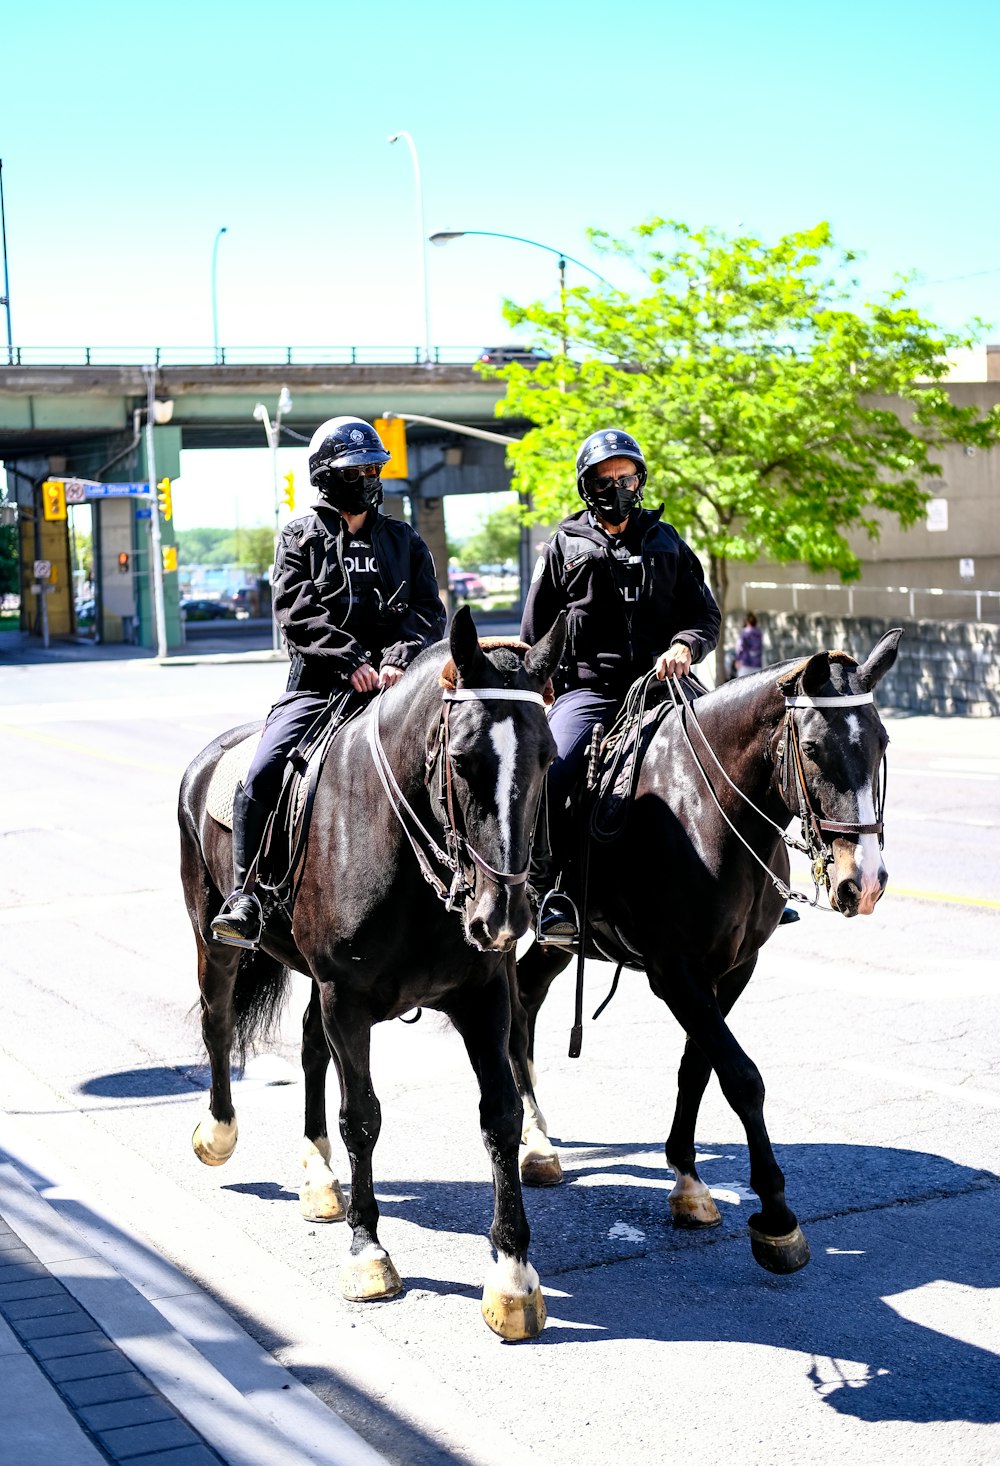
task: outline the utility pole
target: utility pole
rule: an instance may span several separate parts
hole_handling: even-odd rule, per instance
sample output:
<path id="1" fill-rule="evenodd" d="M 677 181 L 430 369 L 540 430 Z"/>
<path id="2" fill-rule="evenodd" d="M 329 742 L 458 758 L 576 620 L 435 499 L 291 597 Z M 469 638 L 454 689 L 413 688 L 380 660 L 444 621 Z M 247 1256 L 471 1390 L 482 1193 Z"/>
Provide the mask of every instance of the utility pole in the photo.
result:
<path id="1" fill-rule="evenodd" d="M 3 162 L 0 158 L 0 241 L 2 245 L 4 289 L 1 300 L 5 308 L 8 357 L 8 365 L 14 365 L 14 359 L 12 335 L 9 278 L 2 176 Z"/>

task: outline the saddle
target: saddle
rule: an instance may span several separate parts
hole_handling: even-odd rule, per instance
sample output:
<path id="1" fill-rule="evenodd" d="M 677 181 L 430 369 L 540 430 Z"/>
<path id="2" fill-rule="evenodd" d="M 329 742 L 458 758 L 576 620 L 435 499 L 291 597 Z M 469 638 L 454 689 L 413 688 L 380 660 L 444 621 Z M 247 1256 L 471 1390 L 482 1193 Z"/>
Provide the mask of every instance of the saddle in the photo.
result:
<path id="1" fill-rule="evenodd" d="M 335 735 L 369 703 L 349 689 L 332 698 L 287 759 L 280 794 L 266 824 L 264 836 L 252 866 L 251 877 L 262 902 L 265 917 L 282 908 L 289 918 L 298 884 L 302 856 L 306 846 L 315 793 L 322 768 Z M 234 793 L 249 771 L 260 729 L 254 724 L 223 753 L 214 770 L 206 796 L 206 808 L 212 819 L 232 830 Z"/>
<path id="2" fill-rule="evenodd" d="M 594 782 L 580 793 L 585 841 L 605 844 L 621 838 L 634 800 L 643 760 L 662 722 L 677 712 L 666 685 L 649 672 L 633 682 L 617 720 L 602 742 Z M 586 933 L 586 955 L 643 971 L 642 957 L 618 926 L 608 918 L 588 889 L 584 900 L 577 903 L 581 910 L 581 921 Z M 696 676 L 689 674 L 680 681 L 685 700 L 691 703 L 708 691 Z M 581 853 L 581 867 L 587 858 Z"/>

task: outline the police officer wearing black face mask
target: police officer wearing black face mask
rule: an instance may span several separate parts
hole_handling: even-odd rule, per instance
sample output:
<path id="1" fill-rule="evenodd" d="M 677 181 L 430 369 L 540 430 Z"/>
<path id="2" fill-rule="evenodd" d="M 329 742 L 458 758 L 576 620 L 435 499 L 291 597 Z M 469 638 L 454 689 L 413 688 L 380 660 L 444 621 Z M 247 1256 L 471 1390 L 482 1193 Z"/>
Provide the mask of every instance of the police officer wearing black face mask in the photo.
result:
<path id="1" fill-rule="evenodd" d="M 567 612 L 567 648 L 559 674 L 561 685 L 549 722 L 559 750 L 548 775 L 550 853 L 535 852 L 531 882 L 540 899 L 538 937 L 552 945 L 571 945 L 577 936 L 574 904 L 553 883 L 572 847 L 567 805 L 582 779 L 593 726 L 600 722 L 609 728 L 632 681 L 655 666 L 658 678 L 684 674 L 717 646 L 721 620 L 719 609 L 706 583 L 700 562 L 675 529 L 661 519 L 662 511 L 641 508 L 647 472 L 643 455 L 634 437 L 617 428 L 592 433 L 581 445 L 576 462 L 577 488 L 586 508 L 564 520 L 541 551 L 526 600 L 521 629 L 522 640 L 532 644 L 549 630 L 560 611 Z"/>
<path id="2" fill-rule="evenodd" d="M 342 416 L 323 423 L 309 445 L 310 482 L 319 493 L 311 513 L 289 523 L 281 535 L 274 562 L 273 609 L 292 657 L 286 691 L 270 711 L 244 784 L 236 786 L 233 815 L 234 894 L 211 926 L 216 939 L 233 945 L 254 947 L 260 939 L 260 910 L 255 897 L 243 892 L 248 870 L 260 845 L 266 820 L 278 797 L 287 759 L 323 711 L 332 696 L 349 688 L 363 695 L 395 683 L 418 653 L 443 635 L 446 619 L 431 552 L 411 526 L 378 513 L 382 499 L 381 470 L 390 457 L 373 426 L 362 420 Z"/>

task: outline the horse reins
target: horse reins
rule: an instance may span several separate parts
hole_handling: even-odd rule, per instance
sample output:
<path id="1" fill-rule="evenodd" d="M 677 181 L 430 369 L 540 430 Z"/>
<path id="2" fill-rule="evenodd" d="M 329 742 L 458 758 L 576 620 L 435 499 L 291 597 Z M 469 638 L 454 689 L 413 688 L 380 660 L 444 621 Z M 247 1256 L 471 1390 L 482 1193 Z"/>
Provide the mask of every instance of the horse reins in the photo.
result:
<path id="1" fill-rule="evenodd" d="M 450 750 L 450 706 L 453 702 L 500 700 L 530 702 L 545 706 L 542 694 L 522 689 L 483 688 L 461 688 L 444 690 L 438 735 L 425 763 L 425 786 L 429 784 L 435 763 L 439 763 L 443 787 L 440 796 L 444 812 L 445 846 L 444 850 L 422 823 L 398 784 L 381 741 L 378 725 L 380 699 L 376 701 L 368 727 L 368 740 L 373 759 L 390 804 L 416 856 L 422 873 L 448 911 L 474 892 L 474 887 L 465 874 L 465 865 L 475 865 L 485 876 L 503 886 L 514 887 L 524 884 L 528 878 L 529 866 L 518 872 L 502 872 L 491 866 L 458 828 L 453 790 Z M 446 884 L 432 867 L 433 860 L 451 874 L 450 885 Z M 408 819 L 416 829 L 409 828 Z"/>
<path id="2" fill-rule="evenodd" d="M 757 863 L 768 875 L 782 898 L 817 908 L 822 881 L 830 891 L 829 869 L 834 859 L 831 842 L 825 838 L 826 833 L 855 835 L 876 834 L 882 847 L 884 827 L 883 817 L 887 779 L 887 765 L 884 753 L 876 807 L 876 821 L 866 823 L 823 820 L 814 810 L 809 797 L 794 711 L 799 708 L 849 707 L 872 704 L 875 698 L 871 692 L 827 697 L 785 696 L 784 730 L 779 750 L 783 795 L 790 799 L 791 770 L 793 763 L 803 839 L 797 841 L 755 804 L 732 780 L 720 762 L 691 704 L 679 694 L 678 678 L 672 677 L 667 680 L 683 737 L 722 818 Z M 808 856 L 812 862 L 813 898 L 790 887 L 757 853 L 735 826 L 723 809 L 709 775 L 695 750 L 688 733 L 685 712 L 690 710 L 701 739 L 727 784 L 756 814 L 774 829 L 786 847 Z"/>

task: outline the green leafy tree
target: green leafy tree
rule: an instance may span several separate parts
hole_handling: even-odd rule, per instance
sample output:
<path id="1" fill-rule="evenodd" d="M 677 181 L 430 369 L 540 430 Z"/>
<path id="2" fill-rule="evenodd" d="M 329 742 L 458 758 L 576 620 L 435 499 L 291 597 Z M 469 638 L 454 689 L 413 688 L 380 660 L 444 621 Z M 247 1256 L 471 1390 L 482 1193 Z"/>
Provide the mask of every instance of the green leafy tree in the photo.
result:
<path id="1" fill-rule="evenodd" d="M 802 562 L 815 572 L 834 568 L 844 581 L 858 578 L 861 564 L 846 535 L 859 529 L 875 540 L 885 515 L 895 516 L 904 527 L 918 522 L 928 497 L 927 481 L 941 474 L 932 450 L 952 442 L 987 448 L 1000 438 L 1000 411 L 956 406 L 943 386 L 950 350 L 971 344 L 983 323 L 959 333 L 943 330 L 907 304 L 903 279 L 881 299 L 861 304 L 849 270 L 855 256 L 836 247 L 827 224 L 781 238 L 774 244 L 654 218 L 623 241 L 592 231 L 594 243 L 644 278 L 639 291 L 573 289 L 560 310 L 506 303 L 508 321 L 531 324 L 554 358 L 530 367 L 482 368 L 508 382 L 497 415 L 526 418 L 535 425 L 509 452 L 517 490 L 529 494 L 534 517 L 551 521 L 579 506 L 572 466 L 581 439 L 605 423 L 634 433 L 650 463 L 647 502 L 664 499 L 667 515 L 707 558 L 712 590 L 725 608 L 729 563 L 767 557 L 781 563 Z M 561 354 L 564 337 L 574 355 Z"/>
<path id="2" fill-rule="evenodd" d="M 17 522 L 0 525 L 0 597 L 18 593 L 20 589 L 20 575 L 18 529 Z"/>
<path id="3" fill-rule="evenodd" d="M 178 558 L 181 565 L 196 565 L 210 563 L 209 558 L 225 540 L 231 537 L 232 531 L 226 528 L 214 528 L 204 527 L 177 531 Z"/>
<path id="4" fill-rule="evenodd" d="M 518 504 L 509 504 L 489 513 L 482 520 L 479 527 L 462 545 L 458 563 L 470 568 L 491 563 L 517 562 L 521 529 L 521 512 Z"/>

